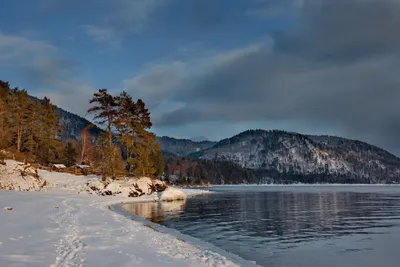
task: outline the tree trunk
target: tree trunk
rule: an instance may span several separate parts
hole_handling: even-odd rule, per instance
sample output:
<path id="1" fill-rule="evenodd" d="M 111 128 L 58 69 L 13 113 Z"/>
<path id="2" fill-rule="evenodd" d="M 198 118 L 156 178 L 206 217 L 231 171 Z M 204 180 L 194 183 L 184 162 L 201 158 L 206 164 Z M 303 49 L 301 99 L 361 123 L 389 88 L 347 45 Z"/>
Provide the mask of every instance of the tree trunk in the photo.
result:
<path id="1" fill-rule="evenodd" d="M 17 133 L 17 151 L 19 152 L 21 151 L 22 135 L 22 126 L 18 126 Z"/>
<path id="2" fill-rule="evenodd" d="M 108 119 L 108 128 L 107 126 L 109 142 L 110 148 L 112 145 L 112 135 L 111 126 L 112 122 L 112 118 L 109 114 Z"/>
<path id="3" fill-rule="evenodd" d="M 86 136 L 82 136 L 82 146 L 81 159 L 81 163 L 85 160 L 85 156 L 86 140 Z"/>

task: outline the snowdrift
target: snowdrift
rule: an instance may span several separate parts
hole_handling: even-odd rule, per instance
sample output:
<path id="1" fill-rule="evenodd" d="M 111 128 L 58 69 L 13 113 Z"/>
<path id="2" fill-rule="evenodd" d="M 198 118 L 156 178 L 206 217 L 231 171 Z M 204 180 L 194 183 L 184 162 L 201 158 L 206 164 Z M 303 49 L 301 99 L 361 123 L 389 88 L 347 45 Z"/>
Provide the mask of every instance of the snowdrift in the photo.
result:
<path id="1" fill-rule="evenodd" d="M 27 191 L 40 191 L 47 187 L 48 185 L 47 181 L 42 178 L 38 175 L 37 169 L 29 165 L 14 161 L 10 160 L 6 160 L 4 163 L 0 164 L 0 189 L 6 190 Z"/>
<path id="2" fill-rule="evenodd" d="M 182 191 L 178 189 L 174 188 L 168 188 L 163 192 L 161 193 L 160 197 L 160 201 L 170 201 L 181 200 L 185 200 L 187 197 L 187 195 Z"/>

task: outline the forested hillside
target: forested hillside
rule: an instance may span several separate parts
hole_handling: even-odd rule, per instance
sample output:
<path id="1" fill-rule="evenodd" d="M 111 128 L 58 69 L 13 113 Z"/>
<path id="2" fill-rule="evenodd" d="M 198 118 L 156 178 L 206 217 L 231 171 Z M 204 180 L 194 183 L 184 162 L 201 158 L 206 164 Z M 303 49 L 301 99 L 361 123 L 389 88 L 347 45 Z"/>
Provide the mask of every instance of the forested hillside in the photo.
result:
<path id="1" fill-rule="evenodd" d="M 191 157 L 210 162 L 229 162 L 249 171 L 252 175 L 245 180 L 256 180 L 261 183 L 266 181 L 301 182 L 311 183 L 318 182 L 341 183 L 376 183 L 380 182 L 391 183 L 400 183 L 400 159 L 384 150 L 363 142 L 336 137 L 324 136 L 311 136 L 279 131 L 249 130 L 233 137 L 220 141 L 211 148 L 191 154 Z"/>
<path id="2" fill-rule="evenodd" d="M 159 176 L 163 174 L 164 165 L 159 145 L 154 134 L 149 131 L 152 126 L 149 112 L 141 98 L 135 101 L 125 92 L 115 96 L 108 93 L 106 89 L 100 89 L 90 101 L 91 107 L 87 112 L 93 115 L 96 123 L 104 126 L 105 130 L 101 129 L 87 120 L 76 115 L 57 108 L 48 98 L 39 99 L 29 96 L 27 90 L 16 88 L 12 88 L 8 82 L 0 81 L 0 151 L 1 157 L 10 157 L 30 163 L 34 163 L 46 166 L 53 164 L 60 163 L 70 166 L 84 162 L 103 174 L 104 177 L 116 178 L 120 176 Z"/>

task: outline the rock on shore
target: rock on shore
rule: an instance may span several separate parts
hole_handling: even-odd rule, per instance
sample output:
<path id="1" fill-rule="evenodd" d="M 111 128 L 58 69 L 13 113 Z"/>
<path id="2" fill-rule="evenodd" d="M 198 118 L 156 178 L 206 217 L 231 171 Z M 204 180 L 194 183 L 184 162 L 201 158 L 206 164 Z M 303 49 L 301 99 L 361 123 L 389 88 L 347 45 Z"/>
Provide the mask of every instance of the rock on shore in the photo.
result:
<path id="1" fill-rule="evenodd" d="M 5 160 L 4 164 L 0 164 L 0 189 L 6 190 L 25 191 L 40 191 L 46 188 L 48 185 L 47 181 L 42 178 L 38 175 L 37 169 L 28 164 L 28 165 L 18 162 L 10 160 Z"/>
<path id="2" fill-rule="evenodd" d="M 164 191 L 168 186 L 164 182 L 156 179 L 152 179 L 145 177 L 140 178 L 133 178 L 126 180 L 117 180 L 104 183 L 98 180 L 92 181 L 87 183 L 87 188 L 90 193 L 106 196 L 107 195 L 117 195 L 125 197 L 136 197 L 144 195 L 148 195 L 152 194 L 156 192 L 160 192 Z"/>

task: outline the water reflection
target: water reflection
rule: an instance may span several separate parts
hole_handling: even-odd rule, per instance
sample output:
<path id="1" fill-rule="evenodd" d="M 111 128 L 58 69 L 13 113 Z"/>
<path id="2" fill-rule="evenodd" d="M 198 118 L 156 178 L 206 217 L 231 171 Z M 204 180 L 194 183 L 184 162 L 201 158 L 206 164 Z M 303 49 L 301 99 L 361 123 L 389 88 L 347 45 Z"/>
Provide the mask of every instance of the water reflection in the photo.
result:
<path id="1" fill-rule="evenodd" d="M 283 251 L 287 253 L 297 248 L 306 249 L 317 242 L 317 250 L 320 254 L 331 253 L 345 257 L 341 253 L 343 249 L 347 253 L 358 253 L 362 251 L 369 251 L 363 258 L 368 259 L 378 244 L 375 242 L 379 236 L 398 231 L 400 219 L 400 194 L 332 192 L 227 192 L 190 199 L 185 203 L 143 203 L 130 205 L 128 209 L 138 215 L 171 228 L 175 228 L 183 233 L 197 237 L 236 254 L 246 259 L 257 261 L 260 265 L 277 266 L 283 266 L 279 253 Z M 385 256 L 386 266 L 392 266 L 390 260 L 397 257 L 396 261 L 400 259 L 394 254 L 392 258 L 382 255 L 385 251 L 375 257 Z M 374 266 L 367 262 L 362 266 Z M 341 266 L 331 263 L 325 266 Z M 387 245 L 381 241 L 379 245 Z M 290 262 L 284 266 L 292 266 Z"/>
<path id="2" fill-rule="evenodd" d="M 123 204 L 123 208 L 129 212 L 133 213 L 150 221 L 156 223 L 161 223 L 165 220 L 177 217 L 184 211 L 186 201 L 182 201 L 164 202 L 153 202 L 135 203 Z"/>

